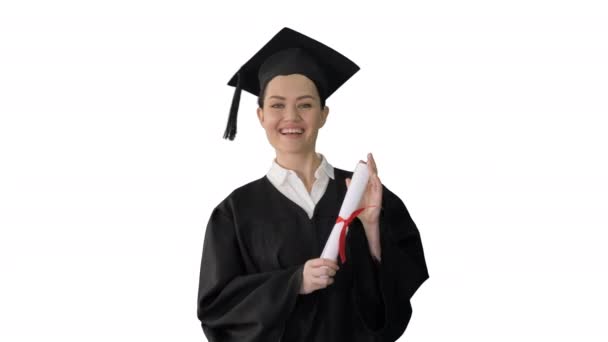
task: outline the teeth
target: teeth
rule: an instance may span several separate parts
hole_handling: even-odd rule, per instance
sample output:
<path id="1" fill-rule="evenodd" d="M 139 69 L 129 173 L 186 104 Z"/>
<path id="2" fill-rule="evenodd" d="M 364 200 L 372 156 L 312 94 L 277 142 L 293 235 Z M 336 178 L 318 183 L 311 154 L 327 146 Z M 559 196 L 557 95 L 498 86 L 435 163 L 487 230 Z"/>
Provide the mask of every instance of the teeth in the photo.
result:
<path id="1" fill-rule="evenodd" d="M 281 129 L 280 133 L 281 132 L 283 134 L 299 134 L 303 133 L 303 129 L 299 128 L 284 128 L 286 129 Z"/>

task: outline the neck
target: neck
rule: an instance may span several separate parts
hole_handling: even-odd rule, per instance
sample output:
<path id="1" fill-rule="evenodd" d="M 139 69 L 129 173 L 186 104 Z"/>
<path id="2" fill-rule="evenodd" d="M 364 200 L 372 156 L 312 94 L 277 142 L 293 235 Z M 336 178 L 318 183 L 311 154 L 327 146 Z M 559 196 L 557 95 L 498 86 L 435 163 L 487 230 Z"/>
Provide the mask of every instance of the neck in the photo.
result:
<path id="1" fill-rule="evenodd" d="M 276 159 L 277 164 L 278 164 L 284 168 L 294 171 L 303 182 L 308 192 L 310 192 L 315 179 L 314 174 L 321 162 L 321 158 L 314 151 L 300 154 L 296 154 L 288 153 L 290 154 L 280 153 L 277 150 Z"/>

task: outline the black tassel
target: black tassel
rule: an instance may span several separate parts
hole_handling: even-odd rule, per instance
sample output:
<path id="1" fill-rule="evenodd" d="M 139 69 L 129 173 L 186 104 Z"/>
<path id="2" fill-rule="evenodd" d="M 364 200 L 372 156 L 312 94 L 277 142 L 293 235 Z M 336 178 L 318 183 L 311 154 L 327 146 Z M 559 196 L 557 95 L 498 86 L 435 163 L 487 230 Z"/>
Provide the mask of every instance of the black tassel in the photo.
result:
<path id="1" fill-rule="evenodd" d="M 237 116 L 239 107 L 241 91 L 240 76 L 240 72 L 237 75 L 237 82 L 234 93 L 227 124 L 224 134 L 224 139 L 234 140 L 237 130 Z"/>

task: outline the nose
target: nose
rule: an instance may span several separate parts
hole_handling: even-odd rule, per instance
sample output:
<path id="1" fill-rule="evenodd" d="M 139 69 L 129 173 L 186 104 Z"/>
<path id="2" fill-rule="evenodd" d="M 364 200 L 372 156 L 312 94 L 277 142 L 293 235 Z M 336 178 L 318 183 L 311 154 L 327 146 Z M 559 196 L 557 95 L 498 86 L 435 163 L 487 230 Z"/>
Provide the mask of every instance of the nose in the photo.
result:
<path id="1" fill-rule="evenodd" d="M 286 106 L 285 115 L 284 114 L 284 119 L 288 121 L 299 121 L 301 118 L 298 111 L 297 107 L 294 103 L 294 105 L 290 105 Z"/>

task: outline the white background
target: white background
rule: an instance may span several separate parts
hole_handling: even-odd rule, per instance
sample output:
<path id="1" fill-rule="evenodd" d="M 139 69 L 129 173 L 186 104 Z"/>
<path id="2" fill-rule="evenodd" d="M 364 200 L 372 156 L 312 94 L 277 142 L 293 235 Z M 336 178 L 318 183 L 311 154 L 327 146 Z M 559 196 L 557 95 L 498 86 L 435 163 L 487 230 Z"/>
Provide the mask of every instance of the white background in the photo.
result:
<path id="1" fill-rule="evenodd" d="M 607 341 L 608 306 L 606 260 L 608 194 L 605 117 L 608 113 L 608 15 L 601 1 L 407 1 L 388 4 L 304 2 L 135 1 L 2 1 L 0 13 L 0 341 L 204 341 L 196 314 L 196 296 L 204 230 L 212 208 L 235 188 L 265 174 L 274 155 L 255 116 L 255 96 L 242 95 L 238 137 L 233 143 L 221 139 L 234 89 L 225 85 L 236 70 L 280 29 L 286 25 L 330 45 L 355 61 L 362 69 L 327 102 L 332 111 L 316 145 L 334 166 L 349 169 L 370 150 L 375 154 L 382 182 L 403 199 L 421 231 L 430 277 L 413 298 L 414 315 L 401 341 Z"/>

